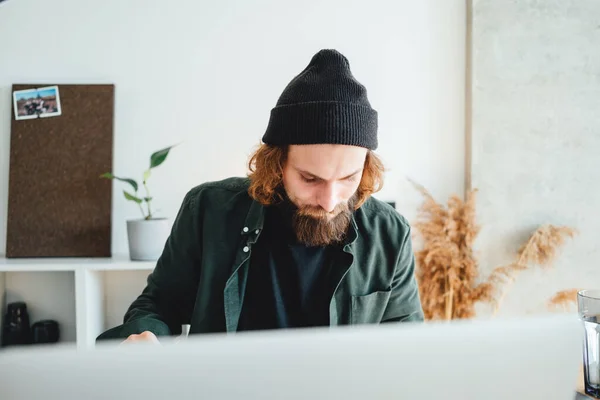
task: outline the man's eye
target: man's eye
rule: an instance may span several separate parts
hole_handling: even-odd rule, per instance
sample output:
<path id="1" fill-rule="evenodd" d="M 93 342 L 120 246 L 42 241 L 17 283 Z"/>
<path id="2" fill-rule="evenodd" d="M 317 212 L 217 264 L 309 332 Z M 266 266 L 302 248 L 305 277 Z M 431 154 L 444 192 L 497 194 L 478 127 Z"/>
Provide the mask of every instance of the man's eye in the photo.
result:
<path id="1" fill-rule="evenodd" d="M 312 183 L 316 181 L 316 179 L 314 178 L 308 178 L 304 176 L 302 176 L 302 180 L 308 183 Z"/>

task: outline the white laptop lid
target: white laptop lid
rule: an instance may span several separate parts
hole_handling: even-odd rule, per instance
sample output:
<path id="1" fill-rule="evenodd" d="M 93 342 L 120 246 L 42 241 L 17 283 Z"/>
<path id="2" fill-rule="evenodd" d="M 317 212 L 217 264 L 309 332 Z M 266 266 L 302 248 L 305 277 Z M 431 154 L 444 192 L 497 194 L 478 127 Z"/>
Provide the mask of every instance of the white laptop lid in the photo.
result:
<path id="1" fill-rule="evenodd" d="M 146 345 L 118 346 L 114 343 L 102 345 L 93 350 L 76 351 L 74 347 L 66 346 L 6 350 L 0 353 L 0 391 L 2 400 L 31 399 L 267 399 L 405 399 L 438 398 L 462 400 L 471 399 L 489 399 L 564 400 L 573 398 L 581 359 L 582 328 L 576 316 L 552 316 L 526 319 L 348 327 L 224 335 L 198 335 L 176 344 L 170 340 L 161 346 Z"/>

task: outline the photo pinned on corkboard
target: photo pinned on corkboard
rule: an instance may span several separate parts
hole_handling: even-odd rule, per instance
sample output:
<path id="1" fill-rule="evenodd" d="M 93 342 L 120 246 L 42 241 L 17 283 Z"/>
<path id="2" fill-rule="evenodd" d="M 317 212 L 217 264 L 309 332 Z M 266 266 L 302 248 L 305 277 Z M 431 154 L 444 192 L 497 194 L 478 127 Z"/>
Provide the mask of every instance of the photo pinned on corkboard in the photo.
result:
<path id="1" fill-rule="evenodd" d="M 13 92 L 14 111 L 16 120 L 31 119 L 38 118 L 53 117 L 61 115 L 61 111 L 60 98 L 58 86 L 47 86 L 38 88 L 16 91 Z"/>

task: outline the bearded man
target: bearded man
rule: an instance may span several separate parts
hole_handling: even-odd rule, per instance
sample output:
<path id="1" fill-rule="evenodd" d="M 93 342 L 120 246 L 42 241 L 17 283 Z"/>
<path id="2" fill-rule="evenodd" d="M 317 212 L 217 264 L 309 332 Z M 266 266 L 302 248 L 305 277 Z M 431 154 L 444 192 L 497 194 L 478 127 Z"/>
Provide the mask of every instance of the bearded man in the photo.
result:
<path id="1" fill-rule="evenodd" d="M 122 324 L 103 333 L 98 339 L 124 338 L 126 342 L 155 341 L 161 335 L 180 335 L 183 325 L 190 325 L 189 334 L 412 321 L 423 321 L 423 313 L 414 274 L 415 264 L 409 224 L 393 207 L 371 196 L 382 188 L 384 167 L 374 151 L 377 147 L 377 112 L 371 108 L 365 87 L 354 78 L 347 58 L 336 50 L 322 50 L 313 56 L 308 66 L 287 85 L 274 108 L 260 146 L 250 159 L 248 176 L 201 184 L 187 192 L 162 253 L 142 292 L 127 310 Z"/>

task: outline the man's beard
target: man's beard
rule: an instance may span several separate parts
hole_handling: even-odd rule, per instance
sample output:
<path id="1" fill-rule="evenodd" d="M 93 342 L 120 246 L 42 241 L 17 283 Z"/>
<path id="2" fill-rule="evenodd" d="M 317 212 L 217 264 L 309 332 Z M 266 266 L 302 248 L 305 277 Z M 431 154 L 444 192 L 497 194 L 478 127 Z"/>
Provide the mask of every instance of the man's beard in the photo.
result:
<path id="1" fill-rule="evenodd" d="M 294 210 L 292 218 L 292 225 L 298 241 L 310 247 L 319 246 L 324 246 L 341 243 L 345 239 L 350 223 L 353 210 L 356 203 L 356 194 L 348 202 L 337 205 L 332 213 L 335 216 L 330 218 L 328 214 L 325 210 L 318 206 L 307 205 L 299 207 L 294 206 Z"/>

